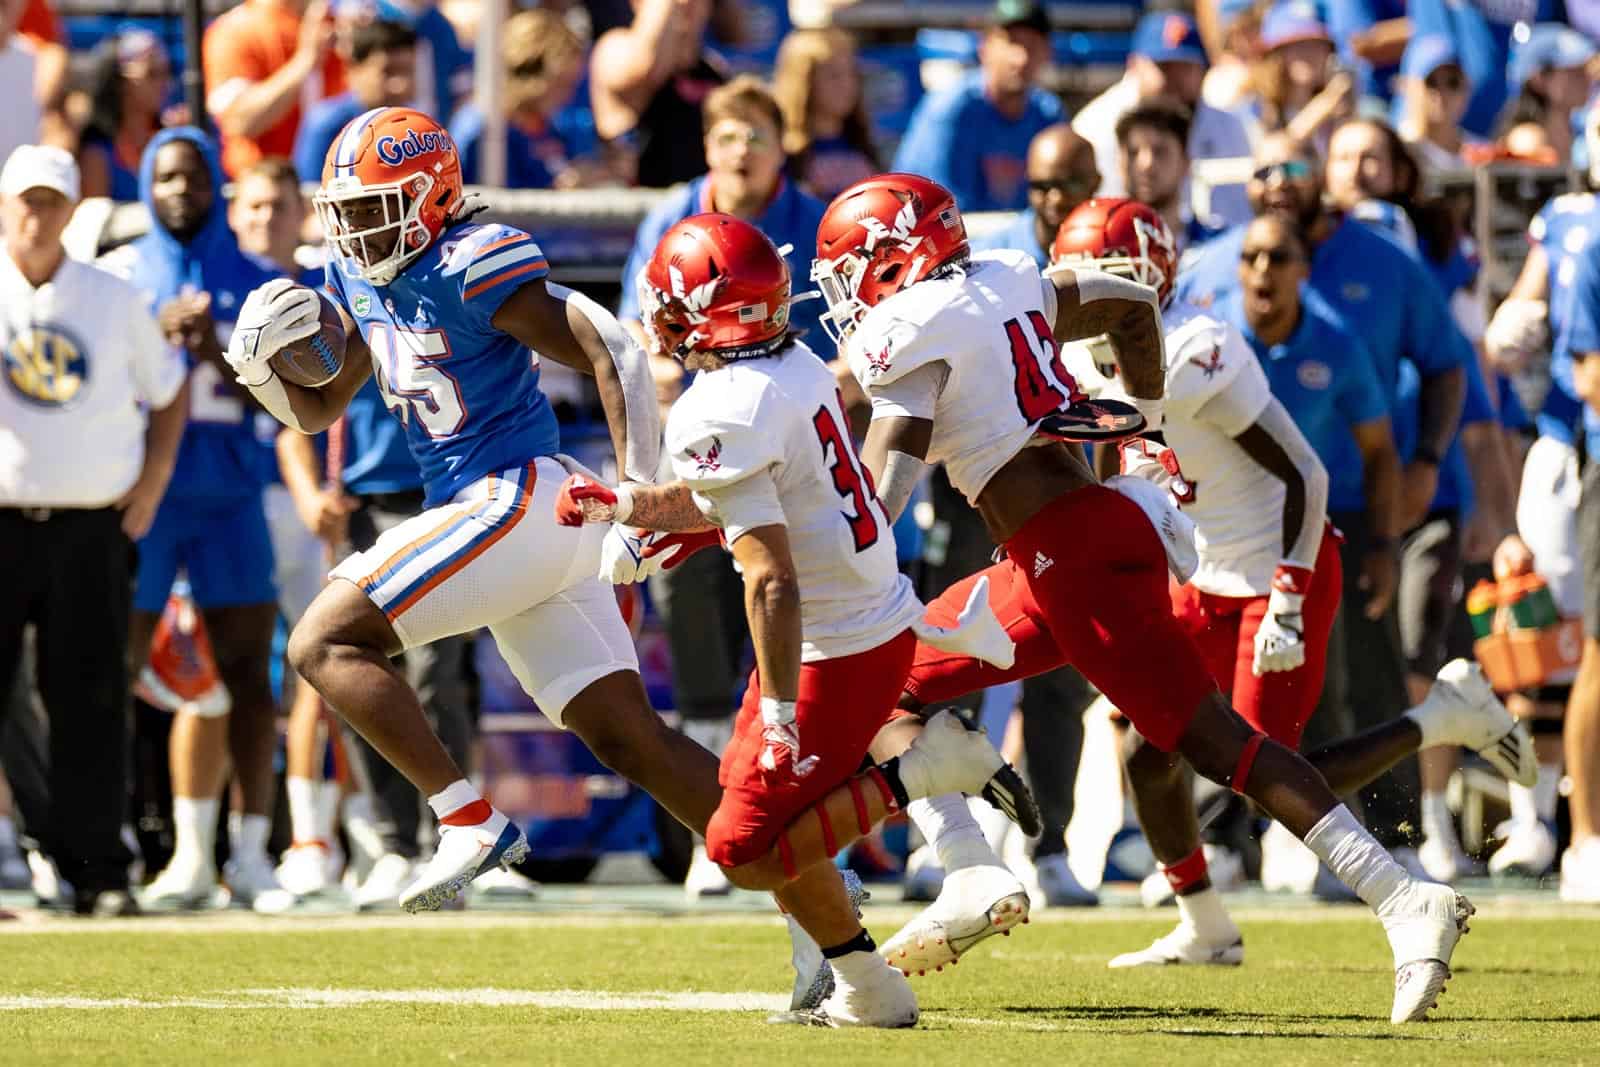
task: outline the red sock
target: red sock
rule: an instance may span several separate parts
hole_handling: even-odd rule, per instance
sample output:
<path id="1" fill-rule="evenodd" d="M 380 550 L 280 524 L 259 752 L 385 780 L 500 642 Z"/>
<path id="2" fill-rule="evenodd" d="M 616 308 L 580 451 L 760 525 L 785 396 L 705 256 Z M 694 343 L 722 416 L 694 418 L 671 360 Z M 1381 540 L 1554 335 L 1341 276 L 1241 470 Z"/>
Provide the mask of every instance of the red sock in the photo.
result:
<path id="1" fill-rule="evenodd" d="M 493 809 L 482 797 L 452 812 L 439 820 L 443 824 L 454 826 L 470 826 L 479 824 L 488 820 L 493 813 Z"/>
<path id="2" fill-rule="evenodd" d="M 1190 855 L 1171 865 L 1159 865 L 1160 869 L 1176 895 L 1181 895 L 1208 876 L 1208 869 L 1202 847 L 1197 847 Z"/>

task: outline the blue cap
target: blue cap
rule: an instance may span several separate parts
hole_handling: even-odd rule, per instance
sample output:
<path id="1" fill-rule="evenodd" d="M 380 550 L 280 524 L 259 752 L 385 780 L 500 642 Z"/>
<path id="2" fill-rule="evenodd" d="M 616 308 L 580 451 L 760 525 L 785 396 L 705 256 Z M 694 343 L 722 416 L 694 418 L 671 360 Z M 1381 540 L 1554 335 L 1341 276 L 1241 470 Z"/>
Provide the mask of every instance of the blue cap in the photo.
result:
<path id="1" fill-rule="evenodd" d="M 1507 67 L 1507 80 L 1513 92 L 1520 90 L 1533 75 L 1546 71 L 1584 67 L 1596 54 L 1595 45 L 1583 34 L 1561 23 L 1544 23 L 1530 27 L 1520 24 L 1514 29 Z"/>
<path id="2" fill-rule="evenodd" d="M 1439 67 L 1447 65 L 1461 66 L 1461 59 L 1454 42 L 1450 37 L 1440 34 L 1427 34 L 1411 39 L 1403 53 L 1400 66 L 1400 75 L 1423 82 Z"/>
<path id="3" fill-rule="evenodd" d="M 1296 42 L 1310 40 L 1334 44 L 1331 35 L 1319 16 L 1315 5 L 1307 0 L 1288 0 L 1273 5 L 1264 16 L 1260 36 L 1262 47 L 1268 51 Z"/>
<path id="4" fill-rule="evenodd" d="M 1207 59 L 1195 20 L 1185 12 L 1150 12 L 1140 19 L 1132 36 L 1130 52 L 1156 62 L 1190 62 L 1206 65 Z"/>
<path id="5" fill-rule="evenodd" d="M 1218 20 L 1224 25 L 1249 12 L 1255 7 L 1255 0 L 1218 0 L 1217 5 Z"/>

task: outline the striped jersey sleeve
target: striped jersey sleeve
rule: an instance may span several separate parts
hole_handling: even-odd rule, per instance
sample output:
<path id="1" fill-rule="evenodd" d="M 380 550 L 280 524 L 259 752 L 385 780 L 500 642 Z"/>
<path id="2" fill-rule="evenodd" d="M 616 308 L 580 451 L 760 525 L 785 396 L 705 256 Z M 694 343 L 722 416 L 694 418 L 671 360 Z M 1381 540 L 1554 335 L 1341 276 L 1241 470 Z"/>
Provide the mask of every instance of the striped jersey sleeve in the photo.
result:
<path id="1" fill-rule="evenodd" d="M 504 225 L 493 224 L 476 227 L 451 253 L 448 269 L 450 274 L 459 280 L 463 305 L 487 319 L 491 318 L 505 300 L 522 285 L 546 277 L 549 272 L 547 259 L 537 243 L 525 232 Z"/>

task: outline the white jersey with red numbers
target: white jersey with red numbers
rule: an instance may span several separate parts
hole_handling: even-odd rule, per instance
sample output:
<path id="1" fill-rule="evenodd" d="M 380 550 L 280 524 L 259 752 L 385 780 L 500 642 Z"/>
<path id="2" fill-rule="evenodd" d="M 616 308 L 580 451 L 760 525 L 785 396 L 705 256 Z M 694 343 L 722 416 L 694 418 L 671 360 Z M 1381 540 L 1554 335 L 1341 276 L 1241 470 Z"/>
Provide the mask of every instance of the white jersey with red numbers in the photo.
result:
<path id="1" fill-rule="evenodd" d="M 1238 332 L 1191 305 L 1175 302 L 1163 314 L 1167 360 L 1164 433 L 1196 495 L 1181 510 L 1196 523 L 1200 565 L 1190 584 L 1205 592 L 1232 598 L 1269 594 L 1273 573 L 1282 555 L 1284 483 L 1256 462 L 1233 440 L 1259 418 L 1272 400 L 1269 383 L 1254 354 Z M 1065 363 L 1082 388 L 1092 396 L 1127 397 L 1119 378 L 1105 374 L 1087 346 L 1071 345 L 1064 352 Z"/>
<path id="2" fill-rule="evenodd" d="M 1012 249 L 973 254 L 969 267 L 942 278 L 918 282 L 870 308 L 849 337 L 843 349 L 854 375 L 874 402 L 874 416 L 906 414 L 934 420 L 927 461 L 944 464 L 953 485 L 973 504 L 993 475 L 1028 444 L 1040 419 L 1068 405 L 1077 388 L 1061 364 L 1053 334 L 1055 287 L 1043 279 L 1033 258 Z M 908 407 L 904 388 L 908 375 L 937 375 L 933 393 L 915 389 L 933 405 L 916 411 Z"/>
<path id="3" fill-rule="evenodd" d="M 670 411 L 665 438 L 675 475 L 693 489 L 697 504 L 710 520 L 723 528 L 729 545 L 753 528 L 777 524 L 785 525 L 800 589 L 804 662 L 849 656 L 883 645 L 909 627 L 924 611 L 908 579 L 899 572 L 891 525 L 853 446 L 834 375 L 811 349 L 796 341 L 776 356 L 741 360 L 715 371 L 700 372 Z"/>

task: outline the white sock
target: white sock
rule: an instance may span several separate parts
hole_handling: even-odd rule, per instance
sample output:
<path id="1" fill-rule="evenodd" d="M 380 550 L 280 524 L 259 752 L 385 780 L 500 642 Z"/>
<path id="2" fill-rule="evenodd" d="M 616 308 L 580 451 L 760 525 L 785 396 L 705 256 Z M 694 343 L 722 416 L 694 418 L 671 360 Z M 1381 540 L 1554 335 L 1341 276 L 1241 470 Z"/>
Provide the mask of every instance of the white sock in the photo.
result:
<path id="1" fill-rule="evenodd" d="M 1424 791 L 1421 797 L 1421 818 L 1423 834 L 1427 837 L 1456 844 L 1457 838 L 1453 818 L 1449 810 L 1444 793 Z"/>
<path id="2" fill-rule="evenodd" d="M 219 798 L 200 798 L 175 796 L 173 800 L 174 858 L 185 857 L 209 867 L 214 864 L 215 839 L 220 803 Z"/>
<path id="3" fill-rule="evenodd" d="M 335 823 L 342 792 L 341 784 L 336 781 L 322 781 L 315 784 L 314 819 L 311 828 L 314 834 L 314 840 L 319 840 L 332 847 L 335 837 Z"/>
<path id="4" fill-rule="evenodd" d="M 248 857 L 265 857 L 267 840 L 270 833 L 271 822 L 269 816 L 232 812 L 229 817 L 229 838 L 233 854 L 236 859 Z"/>
<path id="5" fill-rule="evenodd" d="M 1006 841 L 1015 824 L 1001 811 L 978 797 L 967 797 L 969 810 L 980 828 L 991 851 L 1004 862 Z"/>
<path id="6" fill-rule="evenodd" d="M 947 873 L 964 867 L 1000 864 L 998 859 L 988 844 L 963 795 L 952 793 L 913 801 L 905 808 L 908 815 L 936 851 Z"/>
<path id="7" fill-rule="evenodd" d="M 876 953 L 858 950 L 829 960 L 838 978 L 848 985 L 858 988 L 868 983 L 876 972 L 888 966 L 885 960 Z"/>
<path id="8" fill-rule="evenodd" d="M 288 777 L 285 782 L 291 825 L 291 836 L 294 844 L 303 844 L 318 840 L 327 841 L 318 833 L 317 814 L 318 789 L 320 784 L 314 779 L 302 777 Z"/>
<path id="9" fill-rule="evenodd" d="M 1218 892 L 1212 886 L 1201 891 L 1175 897 L 1182 921 L 1194 928 L 1204 941 L 1214 944 L 1231 945 L 1240 938 L 1239 931 L 1224 908 Z"/>
<path id="10" fill-rule="evenodd" d="M 429 796 L 428 801 L 430 807 L 437 818 L 442 821 L 453 813 L 484 798 L 465 778 L 452 783 L 439 793 Z"/>
<path id="11" fill-rule="evenodd" d="M 1341 881 L 1376 910 L 1397 890 L 1411 882 L 1409 875 L 1355 818 L 1345 805 L 1339 804 L 1320 820 L 1304 838 L 1304 842 Z"/>

